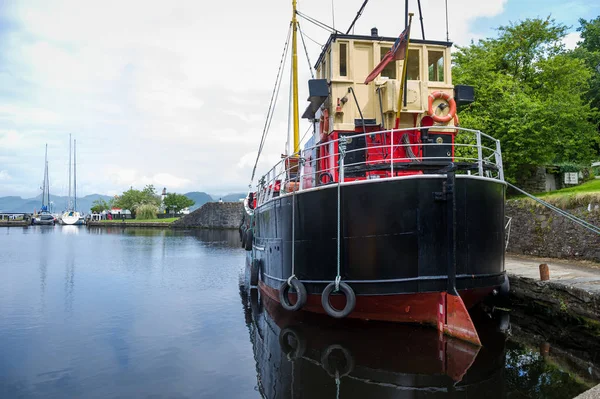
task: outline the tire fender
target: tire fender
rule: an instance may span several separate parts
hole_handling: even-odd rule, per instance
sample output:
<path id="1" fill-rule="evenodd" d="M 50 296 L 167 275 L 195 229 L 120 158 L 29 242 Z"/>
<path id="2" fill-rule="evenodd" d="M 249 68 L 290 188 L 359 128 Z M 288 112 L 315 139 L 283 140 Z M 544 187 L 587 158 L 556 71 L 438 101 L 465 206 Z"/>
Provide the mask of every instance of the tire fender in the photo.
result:
<path id="1" fill-rule="evenodd" d="M 286 280 L 281 286 L 279 292 L 279 297 L 280 303 L 284 309 L 291 311 L 295 311 L 299 310 L 306 304 L 307 298 L 307 292 L 305 286 L 296 278 L 292 278 L 289 285 Z M 297 300 L 293 305 L 289 299 L 289 290 L 293 287 L 296 292 Z"/>
<path id="2" fill-rule="evenodd" d="M 324 290 L 321 299 L 323 308 L 328 315 L 335 318 L 345 318 L 353 311 L 356 304 L 356 297 L 351 287 L 347 284 L 343 282 L 339 282 L 339 290 L 346 298 L 346 303 L 345 307 L 341 311 L 333 307 L 330 302 L 330 297 L 336 287 L 335 282 L 331 282 Z"/>

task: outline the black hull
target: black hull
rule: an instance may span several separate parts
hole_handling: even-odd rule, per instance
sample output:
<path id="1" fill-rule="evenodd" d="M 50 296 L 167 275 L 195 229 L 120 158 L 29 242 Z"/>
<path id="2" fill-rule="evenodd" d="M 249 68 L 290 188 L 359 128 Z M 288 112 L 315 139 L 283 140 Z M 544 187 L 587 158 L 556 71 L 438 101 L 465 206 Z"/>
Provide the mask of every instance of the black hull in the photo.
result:
<path id="1" fill-rule="evenodd" d="M 447 231 L 447 205 L 435 195 L 442 191 L 446 177 L 442 175 L 418 175 L 393 179 L 364 181 L 340 185 L 341 225 L 340 269 L 342 281 L 347 282 L 358 296 L 388 295 L 440 292 L 448 290 L 448 259 L 450 247 Z M 334 184 L 274 198 L 255 210 L 254 255 L 260 265 L 260 280 L 275 290 L 292 274 L 292 226 L 294 226 L 294 275 L 304 283 L 309 294 L 320 294 L 326 285 L 334 281 L 337 273 L 338 186 Z M 461 290 L 474 290 L 501 285 L 504 280 L 504 251 L 505 247 L 504 216 L 505 184 L 496 180 L 461 175 L 456 178 L 456 289 Z"/>

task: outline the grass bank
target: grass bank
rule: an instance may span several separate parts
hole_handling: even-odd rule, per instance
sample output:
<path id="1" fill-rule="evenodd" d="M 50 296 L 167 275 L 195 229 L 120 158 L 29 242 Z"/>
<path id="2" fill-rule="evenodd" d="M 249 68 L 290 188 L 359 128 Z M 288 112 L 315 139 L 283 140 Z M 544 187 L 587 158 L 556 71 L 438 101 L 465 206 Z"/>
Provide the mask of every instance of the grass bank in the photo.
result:
<path id="1" fill-rule="evenodd" d="M 137 223 L 135 224 L 144 223 L 166 223 L 166 224 L 174 222 L 174 221 L 180 219 L 178 218 L 164 218 L 160 219 L 156 218 L 158 219 L 147 219 L 143 220 L 133 219 L 125 219 L 124 221 L 120 219 L 106 220 L 99 221 L 102 223 L 106 223 L 108 224 L 115 223 Z"/>
<path id="2" fill-rule="evenodd" d="M 594 179 L 577 186 L 570 187 L 555 191 L 540 193 L 536 193 L 535 196 L 541 198 L 545 201 L 560 208 L 567 209 L 573 208 L 581 206 L 586 206 L 591 203 L 596 204 L 600 204 L 600 179 Z M 526 201 L 536 205 L 537 203 L 523 195 L 511 197 L 511 199 Z"/>

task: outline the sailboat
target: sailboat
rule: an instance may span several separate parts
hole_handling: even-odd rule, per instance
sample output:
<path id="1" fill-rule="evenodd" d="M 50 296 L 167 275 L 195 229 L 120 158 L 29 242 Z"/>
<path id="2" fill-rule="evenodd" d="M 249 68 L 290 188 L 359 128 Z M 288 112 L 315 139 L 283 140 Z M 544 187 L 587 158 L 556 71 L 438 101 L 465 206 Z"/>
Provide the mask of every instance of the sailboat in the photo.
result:
<path id="1" fill-rule="evenodd" d="M 48 164 L 47 149 L 47 145 L 46 143 L 45 153 L 45 157 L 44 178 L 42 188 L 42 202 L 40 212 L 36 213 L 32 219 L 32 224 L 39 225 L 55 225 L 55 218 L 51 213 L 49 209 L 50 202 L 49 183 Z"/>
<path id="2" fill-rule="evenodd" d="M 71 201 L 71 134 L 69 137 L 69 183 L 68 204 L 67 209 L 62 215 L 60 219 L 61 224 L 68 225 L 81 225 L 85 224 L 84 218 L 82 216 L 77 210 L 76 178 L 76 140 L 73 141 L 73 152 L 72 150 L 73 158 L 73 201 Z"/>
<path id="3" fill-rule="evenodd" d="M 332 31 L 315 64 L 316 77 L 308 81 L 308 105 L 302 117 L 309 120 L 313 134 L 301 149 L 299 131 L 297 48 L 298 18 L 309 18 L 297 10 L 297 0 L 292 0 L 291 36 L 293 148 L 263 176 L 254 181 L 257 159 L 245 203 L 246 215 L 240 229 L 242 245 L 249 253 L 249 282 L 288 311 L 322 312 L 334 318 L 350 318 L 430 325 L 442 333 L 482 345 L 468 310 L 489 295 L 507 293 L 509 284 L 504 267 L 505 245 L 504 205 L 506 191 L 500 141 L 480 131 L 460 127 L 456 107 L 474 102 L 474 87 L 451 84 L 451 41 L 413 40 L 410 36 L 412 15 L 406 11 L 404 31 L 397 37 L 383 37 L 373 28 L 370 35 L 354 35 L 352 31 L 356 18 L 346 32 Z M 259 157 L 270 123 L 266 123 L 259 149 Z M 289 53 L 287 38 L 283 56 Z"/>

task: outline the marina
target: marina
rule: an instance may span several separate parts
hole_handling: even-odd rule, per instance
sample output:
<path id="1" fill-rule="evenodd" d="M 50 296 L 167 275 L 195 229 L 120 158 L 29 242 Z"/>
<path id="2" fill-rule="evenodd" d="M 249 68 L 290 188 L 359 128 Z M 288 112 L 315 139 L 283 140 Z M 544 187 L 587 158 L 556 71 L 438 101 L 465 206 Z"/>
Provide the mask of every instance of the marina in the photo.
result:
<path id="1" fill-rule="evenodd" d="M 598 352 L 588 351 L 592 361 L 577 362 L 577 352 L 551 336 L 535 336 L 503 315 L 490 320 L 475 313 L 474 318 L 483 341 L 482 349 L 449 337 L 443 338 L 446 361 L 438 357 L 439 337 L 434 329 L 388 323 L 335 320 L 323 315 L 288 312 L 244 285 L 247 256 L 240 248 L 237 230 L 197 230 L 191 231 L 119 228 L 79 228 L 72 226 L 31 226 L 23 229 L 0 227 L 0 236 L 6 245 L 2 255 L 2 278 L 0 282 L 0 357 L 0 397 L 38 398 L 109 397 L 159 395 L 170 397 L 334 397 L 339 387 L 340 397 L 474 397 L 482 392 L 491 397 L 566 398 L 575 396 L 599 382 Z M 53 256 L 20 250 L 25 244 L 53 251 Z M 368 331 L 377 331 L 376 341 Z"/>
<path id="2" fill-rule="evenodd" d="M 234 0 L 225 8 L 197 2 L 81 4 L 67 0 L 48 5 L 43 2 L 0 5 L 0 230 L 0 399 L 77 398 L 407 398 L 600 399 L 600 5 L 587 2 L 492 0 L 486 3 L 348 0 L 326 3 L 307 0 L 268 1 L 260 5 Z"/>

